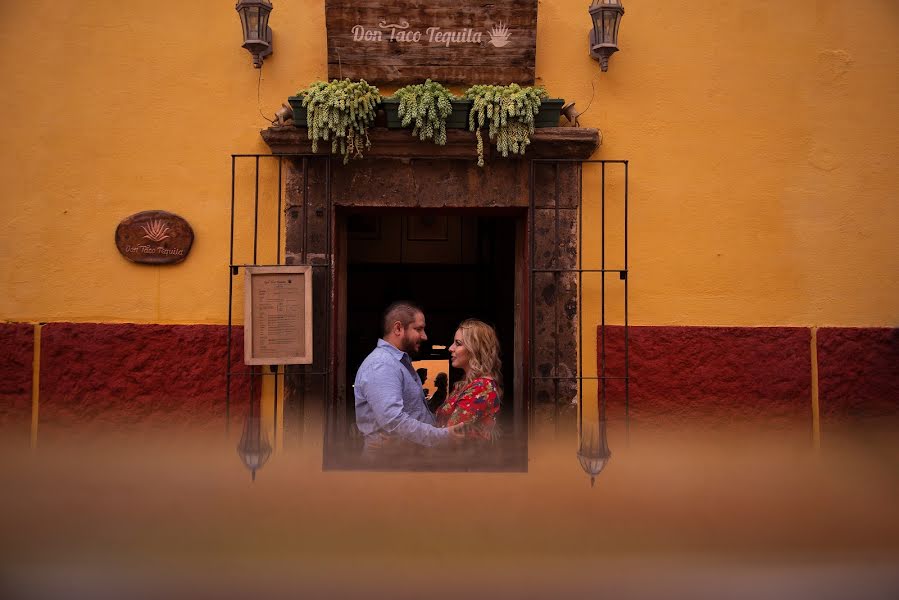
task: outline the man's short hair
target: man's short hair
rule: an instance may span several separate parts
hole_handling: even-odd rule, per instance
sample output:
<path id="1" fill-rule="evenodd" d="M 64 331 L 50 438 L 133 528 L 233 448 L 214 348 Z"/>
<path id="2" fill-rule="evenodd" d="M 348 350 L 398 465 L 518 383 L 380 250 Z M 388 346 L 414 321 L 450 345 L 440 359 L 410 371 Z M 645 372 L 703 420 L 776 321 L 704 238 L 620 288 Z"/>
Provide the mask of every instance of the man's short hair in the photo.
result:
<path id="1" fill-rule="evenodd" d="M 404 330 L 414 321 L 417 314 L 423 314 L 423 310 L 417 305 L 408 301 L 400 301 L 392 303 L 384 312 L 383 319 L 383 335 L 385 336 L 389 334 L 394 323 L 398 321 L 400 322 Z"/>

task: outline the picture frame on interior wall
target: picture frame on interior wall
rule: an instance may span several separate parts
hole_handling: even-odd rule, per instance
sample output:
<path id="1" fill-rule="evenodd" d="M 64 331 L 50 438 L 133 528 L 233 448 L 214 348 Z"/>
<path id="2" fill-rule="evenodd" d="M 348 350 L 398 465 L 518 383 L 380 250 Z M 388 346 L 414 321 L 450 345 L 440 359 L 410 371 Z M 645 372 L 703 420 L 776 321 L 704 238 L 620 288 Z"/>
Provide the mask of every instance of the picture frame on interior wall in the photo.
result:
<path id="1" fill-rule="evenodd" d="M 291 266 L 246 267 L 244 286 L 244 362 L 248 365 L 312 364 L 313 360 L 312 294 L 312 266 Z"/>
<path id="2" fill-rule="evenodd" d="M 410 216 L 407 220 L 407 232 L 406 239 L 409 241 L 439 241 L 443 242 L 448 241 L 449 235 L 448 220 L 446 216 L 421 215 L 419 216 Z"/>

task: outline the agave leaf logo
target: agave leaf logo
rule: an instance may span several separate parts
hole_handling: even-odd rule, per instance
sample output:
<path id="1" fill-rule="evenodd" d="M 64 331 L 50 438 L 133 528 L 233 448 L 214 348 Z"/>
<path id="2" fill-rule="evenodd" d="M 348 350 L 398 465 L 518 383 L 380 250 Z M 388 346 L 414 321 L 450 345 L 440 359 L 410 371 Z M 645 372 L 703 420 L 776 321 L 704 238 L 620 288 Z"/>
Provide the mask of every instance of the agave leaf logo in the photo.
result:
<path id="1" fill-rule="evenodd" d="M 160 242 L 165 239 L 169 238 L 170 236 L 165 234 L 171 229 L 166 226 L 164 221 L 160 220 L 152 220 L 149 224 L 140 226 L 145 233 L 144 237 L 156 242 Z"/>
<path id="2" fill-rule="evenodd" d="M 508 45 L 511 35 L 508 28 L 501 20 L 498 24 L 494 25 L 488 34 L 490 37 L 489 43 L 498 48 Z"/>

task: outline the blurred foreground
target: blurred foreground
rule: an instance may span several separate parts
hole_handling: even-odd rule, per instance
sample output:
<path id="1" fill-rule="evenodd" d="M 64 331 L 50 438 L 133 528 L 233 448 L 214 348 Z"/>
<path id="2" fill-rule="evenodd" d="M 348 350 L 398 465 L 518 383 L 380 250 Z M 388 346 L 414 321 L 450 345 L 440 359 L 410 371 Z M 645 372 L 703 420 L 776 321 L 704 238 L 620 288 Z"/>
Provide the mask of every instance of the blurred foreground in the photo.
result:
<path id="1" fill-rule="evenodd" d="M 319 440 L 277 451 L 252 482 L 236 453 L 237 436 L 163 432 L 44 441 L 34 450 L 8 444 L 0 453 L 4 483 L 0 504 L 0 598 L 275 598 L 566 598 L 576 594 L 609 598 L 899 598 L 899 443 L 894 428 L 825 435 L 822 450 L 812 449 L 807 435 L 707 432 L 612 435 L 612 458 L 592 489 L 575 456 L 576 441 L 531 442 L 527 473 L 404 473 L 323 471 Z"/>

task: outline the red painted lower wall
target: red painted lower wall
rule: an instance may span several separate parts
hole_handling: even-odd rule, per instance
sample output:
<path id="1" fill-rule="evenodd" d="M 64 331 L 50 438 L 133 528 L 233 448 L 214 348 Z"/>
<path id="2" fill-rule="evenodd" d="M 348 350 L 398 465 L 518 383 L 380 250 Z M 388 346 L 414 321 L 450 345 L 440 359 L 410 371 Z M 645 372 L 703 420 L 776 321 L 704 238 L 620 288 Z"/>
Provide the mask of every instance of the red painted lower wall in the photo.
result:
<path id="1" fill-rule="evenodd" d="M 811 357 L 810 330 L 806 328 L 678 327 L 639 327 L 629 327 L 629 414 L 632 423 L 662 426 L 696 424 L 720 425 L 811 426 Z M 603 370 L 603 342 L 605 346 L 605 374 L 609 377 L 622 377 L 624 373 L 624 328 L 617 325 L 597 330 L 598 372 Z M 612 419 L 624 418 L 624 382 L 620 379 L 606 380 L 607 415 Z"/>
<path id="2" fill-rule="evenodd" d="M 899 328 L 820 328 L 817 332 L 819 398 L 822 426 L 899 416 Z"/>
<path id="3" fill-rule="evenodd" d="M 227 330 L 226 326 L 51 323 L 42 327 L 39 420 L 42 434 L 50 430 L 139 425 L 223 427 L 225 415 Z M 810 329 L 802 328 L 666 327 L 637 327 L 629 328 L 630 415 L 632 424 L 668 425 L 729 424 L 811 426 L 811 382 Z M 818 382 L 822 426 L 886 417 L 899 417 L 899 328 L 820 328 L 817 333 Z M 8 437 L 13 430 L 27 435 L 31 421 L 34 328 L 32 324 L 0 323 L 0 426 Z M 260 388 L 258 375 L 252 384 L 242 360 L 243 328 L 233 328 L 231 350 L 232 365 L 231 404 L 232 426 L 240 426 L 251 394 L 258 399 Z M 624 375 L 624 329 L 618 325 L 597 331 L 598 369 L 603 370 L 603 344 L 606 375 L 613 378 Z M 607 379 L 606 392 L 609 418 L 624 417 L 624 387 L 622 379 Z"/>
<path id="4" fill-rule="evenodd" d="M 34 341 L 34 326 L 26 323 L 1 323 L 0 328 L 0 427 L 8 436 L 17 432 L 27 436 L 31 426 Z"/>
<path id="5" fill-rule="evenodd" d="M 42 327 L 41 346 L 39 423 L 41 435 L 60 429 L 104 428 L 117 429 L 133 425 L 224 427 L 226 399 L 227 332 L 226 326 L 52 323 Z M 250 393 L 250 377 L 234 375 L 231 386 L 231 413 L 233 424 L 244 418 Z M 243 337 L 242 328 L 233 328 L 231 349 L 232 371 L 238 373 L 249 371 L 242 363 Z M 258 397 L 259 384 L 253 388 Z"/>

